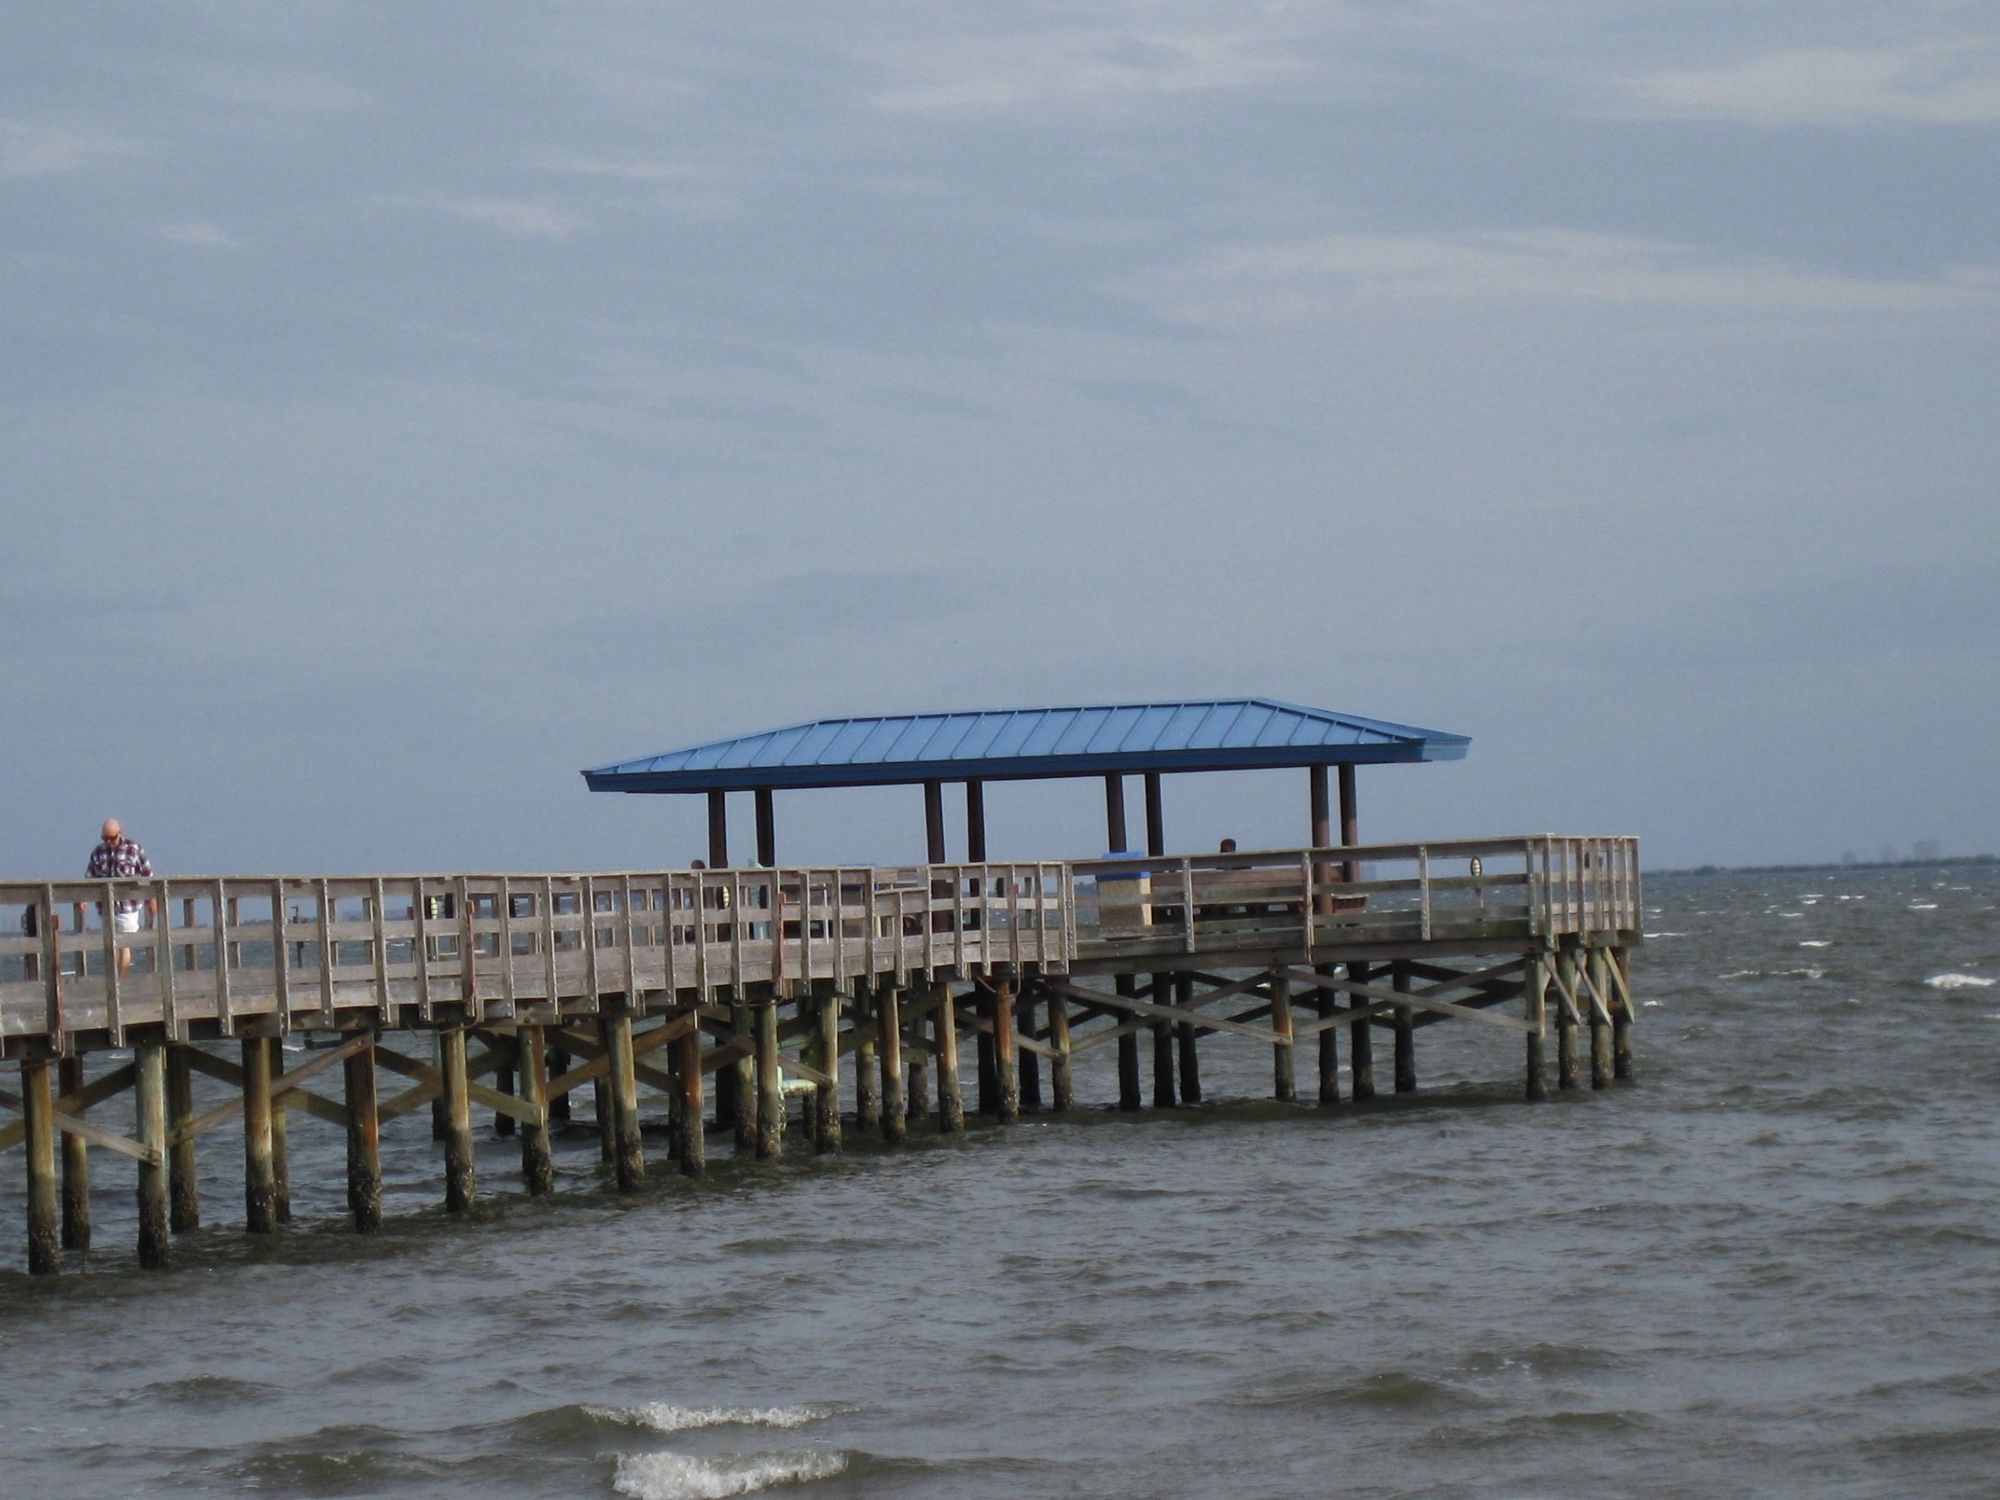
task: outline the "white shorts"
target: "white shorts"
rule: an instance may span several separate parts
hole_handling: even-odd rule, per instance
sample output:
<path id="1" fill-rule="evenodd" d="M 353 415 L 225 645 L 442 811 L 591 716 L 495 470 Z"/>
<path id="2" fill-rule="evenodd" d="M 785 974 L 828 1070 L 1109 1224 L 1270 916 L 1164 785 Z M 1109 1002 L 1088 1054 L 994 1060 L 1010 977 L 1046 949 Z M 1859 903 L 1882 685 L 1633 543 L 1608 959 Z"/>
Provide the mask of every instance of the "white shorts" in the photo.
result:
<path id="1" fill-rule="evenodd" d="M 115 931 L 119 933 L 136 933 L 142 931 L 143 908 L 129 912 L 123 911 L 114 912 Z"/>

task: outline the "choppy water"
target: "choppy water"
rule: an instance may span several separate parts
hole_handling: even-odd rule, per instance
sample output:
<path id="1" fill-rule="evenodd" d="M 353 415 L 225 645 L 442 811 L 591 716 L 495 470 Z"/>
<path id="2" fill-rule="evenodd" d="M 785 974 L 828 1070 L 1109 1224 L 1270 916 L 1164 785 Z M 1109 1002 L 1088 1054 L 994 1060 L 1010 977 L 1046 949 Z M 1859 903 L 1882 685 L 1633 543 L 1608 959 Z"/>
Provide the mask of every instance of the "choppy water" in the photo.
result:
<path id="1" fill-rule="evenodd" d="M 203 1229 L 165 1277 L 134 1270 L 125 1164 L 99 1156 L 98 1249 L 84 1272 L 48 1282 L 0 1274 L 0 1492 L 22 1495 L 815 1496 L 1068 1496 L 1991 1495 L 2000 1491 L 1999 871 L 1654 879 L 1649 944 L 1637 958 L 1639 1082 L 1530 1108 L 1518 1101 L 1519 1042 L 1491 1027 L 1437 1026 L 1419 1032 L 1420 1096 L 1328 1113 L 1251 1102 L 1135 1119 L 1101 1113 L 885 1151 L 858 1142 L 839 1160 L 732 1165 L 695 1186 L 663 1173 L 630 1200 L 604 1190 L 590 1139 L 570 1140 L 553 1201 L 518 1197 L 510 1141 L 481 1146 L 486 1205 L 469 1225 L 446 1225 L 425 1120 L 398 1121 L 385 1142 L 389 1227 L 365 1242 L 342 1229 L 339 1134 L 293 1118 L 294 1229 L 262 1244 L 242 1236 L 233 1136 L 208 1136 Z M 1203 1044 L 1210 1093 L 1267 1092 L 1268 1055 L 1220 1036 Z M 0 1232 L 19 1266 L 20 1167 L 8 1166 Z M 1110 1097 L 1108 1077 L 1085 1075 L 1083 1098 Z"/>

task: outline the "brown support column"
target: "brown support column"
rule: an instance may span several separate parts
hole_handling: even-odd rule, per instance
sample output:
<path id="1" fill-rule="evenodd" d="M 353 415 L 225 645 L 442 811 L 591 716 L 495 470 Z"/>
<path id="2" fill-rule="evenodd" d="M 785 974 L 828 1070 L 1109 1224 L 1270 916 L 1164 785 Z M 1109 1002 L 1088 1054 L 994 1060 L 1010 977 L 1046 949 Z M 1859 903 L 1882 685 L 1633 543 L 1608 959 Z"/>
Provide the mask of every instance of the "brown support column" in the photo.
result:
<path id="1" fill-rule="evenodd" d="M 1557 1034 L 1558 1040 L 1558 1089 L 1564 1091 L 1576 1089 L 1579 1083 L 1578 1050 L 1578 1020 L 1570 1001 L 1578 996 L 1578 966 L 1573 945 L 1566 944 L 1558 951 L 1556 962 L 1558 988 L 1562 993 L 1558 1000 Z"/>
<path id="2" fill-rule="evenodd" d="M 462 1027 L 449 1027 L 436 1032 L 437 1059 L 442 1081 L 444 1111 L 446 1183 L 446 1210 L 462 1213 L 473 1206 L 475 1195 L 474 1146 L 467 1081 L 466 1032 Z"/>
<path id="3" fill-rule="evenodd" d="M 708 839 L 708 866 L 713 869 L 723 869 L 729 866 L 726 793 L 720 790 L 710 790 L 707 795 Z"/>
<path id="4" fill-rule="evenodd" d="M 756 1150 L 759 1108 L 758 1101 L 756 1053 L 756 1032 L 754 1008 L 738 999 L 730 1007 L 732 1027 L 738 1043 L 748 1049 L 744 1054 L 725 1066 L 730 1074 L 731 1116 L 735 1149 L 742 1153 Z"/>
<path id="5" fill-rule="evenodd" d="M 1119 1037 L 1116 1044 L 1119 1085 L 1119 1108 L 1124 1111 L 1136 1111 L 1142 1107 L 1140 1083 L 1139 1047 L 1136 1030 Z M 1124 852 L 1129 845 L 1123 777 L 1116 773 L 1106 773 L 1105 778 L 1107 852 Z M 1121 974 L 1114 977 L 1114 990 L 1121 996 L 1133 997 L 1137 992 L 1137 982 L 1132 976 Z M 1129 1015 L 1121 1024 L 1130 1023 Z"/>
<path id="6" fill-rule="evenodd" d="M 196 1141 L 192 1135 L 182 1135 L 169 1148 L 169 1221 L 172 1232 L 180 1235 L 198 1229 L 200 1221 Z M 187 1043 L 173 1043 L 168 1046 L 166 1062 L 167 1111 L 170 1137 L 185 1131 L 193 1118 L 192 1071 L 187 1058 Z"/>
<path id="7" fill-rule="evenodd" d="M 1622 946 L 1610 950 L 1609 959 L 1623 982 L 1622 997 L 1613 1007 L 1614 1077 L 1619 1080 L 1631 1080 L 1634 1076 L 1632 1031 L 1635 1018 L 1631 998 L 1629 949 Z"/>
<path id="8" fill-rule="evenodd" d="M 553 1190 L 554 1182 L 551 1140 L 548 1123 L 550 1112 L 547 1090 L 548 1072 L 548 1052 L 544 1027 L 537 1025 L 521 1025 L 516 1031 L 517 1049 L 516 1072 L 518 1096 L 523 1102 L 541 1111 L 542 1124 L 523 1122 L 519 1132 L 524 1186 L 531 1196 L 545 1195 Z"/>
<path id="9" fill-rule="evenodd" d="M 1273 975 L 1269 983 L 1272 1030 L 1281 1040 L 1273 1046 L 1274 1098 L 1280 1102 L 1293 1102 L 1296 1098 L 1296 1083 L 1293 1038 L 1294 1031 L 1290 997 L 1291 980 L 1285 974 Z"/>
<path id="10" fill-rule="evenodd" d="M 1045 1001 L 1049 1020 L 1049 1043 L 1057 1051 L 1051 1067 L 1054 1109 L 1060 1113 L 1075 1109 L 1073 1070 L 1067 1001 L 1053 990 L 1047 992 Z"/>
<path id="11" fill-rule="evenodd" d="M 381 1183 L 377 1076 L 372 1033 L 367 1044 L 344 1061 L 344 1089 L 347 1112 L 347 1173 L 349 1209 L 356 1233 L 377 1232 L 381 1222 Z"/>
<path id="12" fill-rule="evenodd" d="M 271 1110 L 270 1126 L 275 1218 L 279 1225 L 291 1222 L 291 1204 L 289 1186 L 288 1116 L 289 1107 L 280 1095 Z M 282 1036 L 272 1036 L 264 1042 L 270 1053 L 270 1078 L 274 1095 L 286 1069 Z"/>
<path id="13" fill-rule="evenodd" d="M 856 1039 L 853 1049 L 855 1076 L 856 1128 L 865 1135 L 881 1129 L 883 1104 L 882 1081 L 879 1060 L 885 1029 L 882 1020 L 881 989 L 869 990 L 857 986 L 853 1012 Z M 877 1040 L 868 1041 L 861 1039 L 871 1021 L 876 1028 Z"/>
<path id="14" fill-rule="evenodd" d="M 240 1044 L 244 1094 L 245 1198 L 247 1232 L 261 1234 L 276 1232 L 276 1194 L 272 1148 L 271 1055 L 264 1037 L 245 1037 Z"/>
<path id="15" fill-rule="evenodd" d="M 27 1261 L 30 1274 L 41 1275 L 58 1273 L 62 1266 L 58 1212 L 55 1111 L 50 1062 L 46 1059 L 23 1059 L 20 1069 L 27 1175 Z"/>
<path id="16" fill-rule="evenodd" d="M 64 1250 L 88 1251 L 92 1233 L 89 1162 L 86 1142 L 75 1133 L 61 1132 L 58 1149 L 61 1165 L 61 1245 Z M 82 1057 L 66 1055 L 56 1065 L 57 1095 L 66 1097 L 80 1091 L 86 1081 Z"/>
<path id="17" fill-rule="evenodd" d="M 619 1192 L 634 1192 L 643 1181 L 645 1173 L 637 1093 L 631 1013 L 623 1008 L 602 1018 L 600 1028 L 608 1059 L 607 1086 L 611 1114 L 614 1178 Z"/>
<path id="18" fill-rule="evenodd" d="M 965 784 L 967 843 L 967 859 L 978 864 L 988 859 L 983 790 L 983 780 L 969 779 Z"/>
<path id="19" fill-rule="evenodd" d="M 841 998 L 837 993 L 829 992 L 816 998 L 817 1048 L 818 1067 L 834 1081 L 815 1087 L 814 1143 L 816 1154 L 838 1153 L 842 1147 L 842 1124 L 838 1089 L 839 1067 L 839 1037 Z"/>
<path id="20" fill-rule="evenodd" d="M 143 1041 L 134 1046 L 136 1141 L 154 1156 L 137 1164 L 138 1260 L 143 1269 L 164 1269 L 169 1262 L 166 1065 L 166 1044 L 162 1041 Z"/>
<path id="21" fill-rule="evenodd" d="M 753 794 L 755 814 L 757 853 L 758 864 L 767 868 L 776 868 L 773 792 L 770 788 L 756 788 Z"/>
<path id="22" fill-rule="evenodd" d="M 1203 1100 L 1197 1044 L 1198 1034 L 1193 1024 L 1183 1022 L 1176 1027 L 1179 1056 L 1180 1096 L 1183 1104 L 1198 1104 Z M 1175 1003 L 1185 1010 L 1192 1007 L 1194 996 L 1194 977 L 1185 973 L 1175 976 Z"/>
<path id="23" fill-rule="evenodd" d="M 964 1110 L 959 1075 L 957 1039 L 954 998 L 949 984 L 938 984 L 933 988 L 939 1002 L 933 1010 L 938 1125 L 941 1133 L 951 1133 L 964 1129 Z"/>
<path id="24" fill-rule="evenodd" d="M 998 1071 L 995 1044 L 997 1030 L 992 993 L 982 984 L 973 990 L 971 996 L 980 1018 L 989 1029 L 975 1031 L 977 1112 L 983 1115 L 995 1115 L 998 1111 Z"/>
<path id="25" fill-rule="evenodd" d="M 923 782 L 927 859 L 930 864 L 942 864 L 947 860 L 941 782 L 932 780 Z"/>
<path id="26" fill-rule="evenodd" d="M 1608 1002 L 1600 1005 L 1611 989 L 1605 950 L 1600 947 L 1591 947 L 1586 954 L 1586 965 L 1600 1001 L 1592 1003 L 1589 1011 L 1591 1040 L 1591 1085 L 1593 1089 L 1608 1088 L 1614 1073 L 1612 1026 L 1606 1012 L 1609 1008 Z"/>
<path id="27" fill-rule="evenodd" d="M 1548 961 L 1542 953 L 1538 952 L 1526 964 L 1524 988 L 1525 1019 L 1537 1029 L 1526 1035 L 1526 1098 L 1531 1102 L 1544 1101 L 1547 1096 L 1545 1065 L 1546 994 L 1548 983 Z"/>
<path id="28" fill-rule="evenodd" d="M 1013 980 L 997 982 L 992 991 L 991 1012 L 994 1028 L 997 1118 L 1002 1125 L 1015 1123 L 1019 1119 L 1020 1103 L 1016 1069 L 1015 988 Z"/>
<path id="29" fill-rule="evenodd" d="M 1309 767 L 1310 840 L 1313 848 L 1330 848 L 1335 842 L 1327 768 L 1324 764 Z M 1320 1028 L 1317 1039 L 1318 1099 L 1322 1105 L 1338 1103 L 1338 1028 L 1329 1026 Z M 1335 992 L 1321 988 L 1316 994 L 1315 1009 L 1321 1019 L 1331 1018 L 1338 1010 L 1338 998 Z M 1334 909 L 1334 898 L 1328 894 L 1314 896 L 1313 911 L 1315 916 L 1330 914 Z M 1315 882 L 1330 882 L 1334 871 L 1330 865 L 1318 865 L 1314 871 Z M 1317 971 L 1323 976 L 1332 977 L 1338 973 L 1338 964 L 1320 964 Z"/>
<path id="30" fill-rule="evenodd" d="M 756 1130 L 755 1149 L 758 1159 L 773 1159 L 780 1156 L 785 1122 L 781 1073 L 779 1065 L 778 1002 L 774 995 L 754 1007 L 756 1054 Z"/>
<path id="31" fill-rule="evenodd" d="M 1369 1021 L 1358 1021 L 1350 1025 L 1350 1064 L 1352 1096 L 1357 1102 L 1374 1098 L 1376 1093 L 1372 1068 L 1372 1038 Z M 1342 845 L 1351 847 L 1359 843 L 1357 802 L 1354 765 L 1344 764 L 1338 768 L 1338 781 Z M 1359 880 L 1361 871 L 1358 862 L 1349 861 L 1344 864 L 1344 879 L 1350 882 Z M 1366 964 L 1349 964 L 1350 977 L 1367 981 L 1370 971 Z"/>
<path id="32" fill-rule="evenodd" d="M 1414 1007 L 1407 1005 L 1397 1005 L 1392 1013 L 1394 1030 L 1393 1070 L 1395 1092 L 1400 1093 L 1414 1092 L 1417 1088 L 1414 1055 Z M 1400 992 L 1408 992 L 1412 986 L 1412 978 L 1405 960 L 1392 963 L 1392 988 Z"/>
<path id="33" fill-rule="evenodd" d="M 1019 1080 L 1020 1108 L 1025 1112 L 1040 1112 L 1043 1106 L 1040 1054 L 1028 1048 L 1019 1046 L 1017 1037 L 1015 1065 Z M 1017 991 L 1015 1003 L 1017 1034 L 1033 1038 L 1036 1030 L 1037 994 L 1031 987 Z"/>
<path id="34" fill-rule="evenodd" d="M 894 986 L 884 986 L 876 991 L 876 1013 L 879 1036 L 878 1045 L 881 1108 L 879 1114 L 879 1127 L 886 1142 L 897 1145 L 905 1139 L 907 1127 L 902 1051 L 900 993 Z"/>
<path id="35" fill-rule="evenodd" d="M 681 1117 L 684 1123 L 679 1155 L 681 1171 L 687 1176 L 701 1176 L 705 1170 L 706 1150 L 703 1094 L 702 1045 L 700 1027 L 695 1024 L 677 1043 L 677 1081 L 681 1094 Z"/>

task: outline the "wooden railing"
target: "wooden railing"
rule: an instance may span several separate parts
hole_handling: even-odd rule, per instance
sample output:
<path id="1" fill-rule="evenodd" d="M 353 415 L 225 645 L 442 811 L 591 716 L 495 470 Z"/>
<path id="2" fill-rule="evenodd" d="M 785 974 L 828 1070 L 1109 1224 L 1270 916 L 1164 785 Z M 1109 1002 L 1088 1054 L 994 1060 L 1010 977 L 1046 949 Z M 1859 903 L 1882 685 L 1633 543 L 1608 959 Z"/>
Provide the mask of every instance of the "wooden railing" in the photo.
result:
<path id="1" fill-rule="evenodd" d="M 446 1005 L 452 1018 L 476 1022 L 594 1011 L 605 997 L 803 982 L 906 981 L 912 973 L 978 973 L 1000 965 L 1048 970 L 1200 953 L 1210 967 L 1256 953 L 1312 954 L 1356 944 L 1542 940 L 1576 932 L 1637 931 L 1639 887 L 1635 840 L 1541 837 L 1090 861 L 532 875 L 272 876 L 0 884 L 0 1044 L 88 1032 L 118 1046 L 132 1026 L 163 1026 L 170 1039 L 265 1017 L 285 1028 L 426 1024 Z M 109 918 L 121 904 L 138 914 L 129 933 Z"/>

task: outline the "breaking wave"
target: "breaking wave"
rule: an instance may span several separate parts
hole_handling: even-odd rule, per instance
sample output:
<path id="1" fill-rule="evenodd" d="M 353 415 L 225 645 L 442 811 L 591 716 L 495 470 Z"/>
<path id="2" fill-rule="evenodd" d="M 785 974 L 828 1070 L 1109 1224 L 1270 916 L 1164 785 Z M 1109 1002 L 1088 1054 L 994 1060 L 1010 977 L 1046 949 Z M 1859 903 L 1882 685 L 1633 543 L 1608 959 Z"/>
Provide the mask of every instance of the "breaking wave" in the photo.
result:
<path id="1" fill-rule="evenodd" d="M 584 1414 L 597 1420 L 642 1428 L 664 1434 L 722 1426 L 749 1426 L 782 1429 L 794 1429 L 835 1415 L 838 1409 L 831 1406 L 768 1407 L 679 1407 L 663 1402 L 650 1402 L 632 1407 L 585 1406 Z"/>
<path id="2" fill-rule="evenodd" d="M 613 1483 L 616 1493 L 639 1500 L 712 1500 L 754 1493 L 774 1486 L 824 1480 L 844 1472 L 848 1460 L 841 1453 L 802 1452 L 706 1458 L 670 1453 L 620 1455 Z"/>
<path id="3" fill-rule="evenodd" d="M 1929 977 L 1923 982 L 1930 988 L 1947 991 L 1992 988 L 2000 980 L 1953 972 L 1946 972 Z"/>

